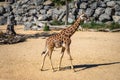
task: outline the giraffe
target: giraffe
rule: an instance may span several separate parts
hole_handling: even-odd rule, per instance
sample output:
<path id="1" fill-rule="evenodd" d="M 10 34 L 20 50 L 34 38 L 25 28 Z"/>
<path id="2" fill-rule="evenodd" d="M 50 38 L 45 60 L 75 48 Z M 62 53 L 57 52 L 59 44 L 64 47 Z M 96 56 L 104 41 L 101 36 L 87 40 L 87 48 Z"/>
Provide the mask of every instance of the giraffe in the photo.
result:
<path id="1" fill-rule="evenodd" d="M 54 70 L 51 58 L 52 54 L 53 51 L 55 47 L 58 48 L 62 48 L 61 51 L 60 62 L 59 60 L 58 70 L 60 70 L 61 66 L 62 59 L 64 55 L 65 50 L 66 50 L 68 55 L 69 55 L 71 66 L 71 70 L 72 68 L 74 72 L 75 71 L 73 65 L 72 61 L 72 57 L 70 51 L 71 37 L 75 32 L 78 28 L 81 22 L 89 18 L 87 18 L 87 15 L 83 14 L 81 14 L 78 18 L 74 23 L 74 24 L 69 27 L 68 27 L 65 29 L 64 29 L 60 32 L 56 34 L 51 36 L 47 39 L 46 40 L 45 50 L 43 51 L 41 55 L 44 54 L 43 59 L 43 61 L 41 67 L 41 71 L 43 71 L 44 64 L 47 54 L 49 57 L 50 61 L 52 70 L 54 71 Z"/>

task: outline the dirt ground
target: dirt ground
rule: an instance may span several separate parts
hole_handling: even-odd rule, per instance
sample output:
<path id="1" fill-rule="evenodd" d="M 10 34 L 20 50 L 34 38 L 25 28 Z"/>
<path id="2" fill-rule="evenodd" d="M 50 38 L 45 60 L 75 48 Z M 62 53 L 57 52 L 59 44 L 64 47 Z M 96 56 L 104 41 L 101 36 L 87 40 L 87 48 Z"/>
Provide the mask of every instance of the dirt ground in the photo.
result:
<path id="1" fill-rule="evenodd" d="M 44 68 L 45 71 L 40 71 L 41 64 L 42 62 L 42 58 L 41 53 L 44 49 L 45 43 L 45 39 L 44 39 L 40 37 L 36 39 L 32 38 L 33 39 L 27 39 L 27 41 L 25 42 L 20 43 L 11 45 L 0 45 L 0 80 L 120 80 L 120 33 L 115 32 L 117 33 L 105 32 L 107 33 L 101 32 L 85 32 L 77 31 L 72 37 L 71 50 L 71 54 L 73 58 L 73 62 L 76 72 L 73 72 L 70 68 L 70 63 L 68 55 L 65 53 L 62 63 L 62 69 L 61 71 L 57 71 L 60 55 L 60 50 L 62 49 L 55 49 L 53 53 L 52 58 L 53 64 L 56 71 L 57 72 L 52 72 L 49 60 L 47 56 Z M 16 26 L 16 31 L 17 33 L 28 34 L 41 33 L 41 31 L 24 31 L 22 26 Z M 4 26 L 0 26 L 0 30 L 5 31 L 5 27 Z"/>

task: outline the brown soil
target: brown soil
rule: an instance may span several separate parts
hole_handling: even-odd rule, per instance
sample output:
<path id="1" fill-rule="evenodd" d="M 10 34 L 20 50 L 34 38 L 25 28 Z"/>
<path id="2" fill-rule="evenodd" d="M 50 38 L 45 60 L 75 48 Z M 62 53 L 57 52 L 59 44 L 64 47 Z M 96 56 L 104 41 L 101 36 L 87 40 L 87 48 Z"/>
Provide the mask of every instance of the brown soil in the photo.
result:
<path id="1" fill-rule="evenodd" d="M 44 66 L 45 71 L 40 71 L 40 70 L 42 59 L 41 53 L 44 49 L 45 43 L 45 39 L 44 39 L 40 37 L 36 39 L 27 39 L 27 41 L 25 42 L 20 43 L 11 45 L 0 45 L 0 80 L 120 80 L 120 33 L 113 33 L 107 32 L 109 33 L 99 32 L 83 32 L 77 31 L 72 37 L 71 52 L 72 57 L 73 55 L 73 62 L 76 72 L 74 72 L 69 68 L 70 64 L 70 62 L 66 53 L 65 51 L 65 54 L 63 58 L 62 65 L 62 71 L 60 71 L 52 72 L 49 59 L 47 58 L 49 57 L 46 58 L 45 67 Z M 55 49 L 53 53 L 52 60 L 55 68 L 57 71 L 58 62 L 59 64 L 60 50 L 62 49 Z M 15 29 L 17 33 L 26 34 L 31 34 L 40 33 L 43 31 L 25 31 L 23 30 L 23 26 L 16 26 L 16 29 Z M 0 26 L 0 30 L 5 31 L 6 26 Z"/>

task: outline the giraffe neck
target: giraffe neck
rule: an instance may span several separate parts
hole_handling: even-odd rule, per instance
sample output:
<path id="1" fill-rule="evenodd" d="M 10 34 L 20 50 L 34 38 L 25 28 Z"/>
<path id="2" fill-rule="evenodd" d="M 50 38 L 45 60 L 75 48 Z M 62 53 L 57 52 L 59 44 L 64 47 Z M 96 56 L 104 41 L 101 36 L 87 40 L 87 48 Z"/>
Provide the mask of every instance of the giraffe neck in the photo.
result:
<path id="1" fill-rule="evenodd" d="M 74 23 L 74 24 L 67 28 L 62 31 L 61 30 L 61 34 L 66 36 L 69 37 L 70 37 L 75 33 L 78 28 L 81 21 L 81 19 L 79 17 Z M 63 31 L 63 34 L 62 33 Z"/>

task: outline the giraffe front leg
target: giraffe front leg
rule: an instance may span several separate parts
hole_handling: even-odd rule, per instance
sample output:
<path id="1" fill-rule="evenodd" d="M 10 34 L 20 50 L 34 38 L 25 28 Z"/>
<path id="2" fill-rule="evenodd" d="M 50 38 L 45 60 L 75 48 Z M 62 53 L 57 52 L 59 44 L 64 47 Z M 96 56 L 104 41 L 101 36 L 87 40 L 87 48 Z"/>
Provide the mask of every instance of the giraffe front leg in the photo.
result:
<path id="1" fill-rule="evenodd" d="M 64 55 L 65 47 L 62 47 L 61 53 L 60 60 L 58 68 L 59 72 L 60 71 L 62 59 Z"/>
<path id="2" fill-rule="evenodd" d="M 71 69 L 75 72 L 72 61 L 73 60 L 72 57 L 70 53 L 70 49 L 71 48 L 67 47 L 67 53 L 68 53 L 71 65 Z"/>
<path id="3" fill-rule="evenodd" d="M 53 49 L 50 49 L 49 52 L 49 57 L 51 65 L 52 70 L 54 73 L 54 69 L 51 58 Z"/>

